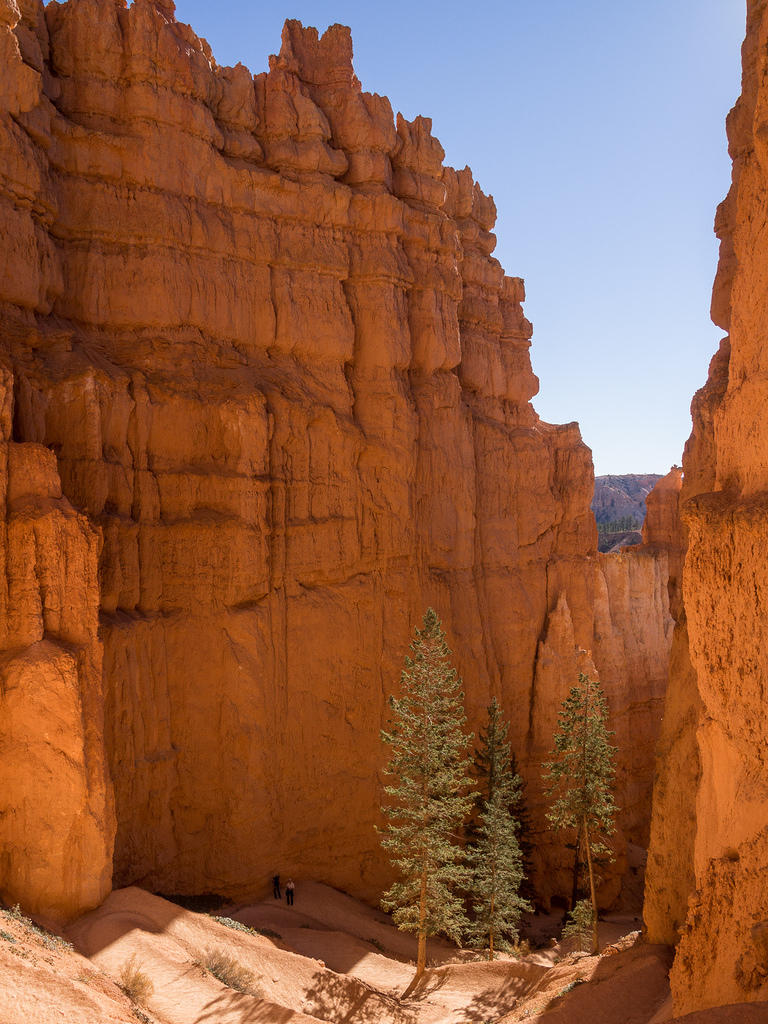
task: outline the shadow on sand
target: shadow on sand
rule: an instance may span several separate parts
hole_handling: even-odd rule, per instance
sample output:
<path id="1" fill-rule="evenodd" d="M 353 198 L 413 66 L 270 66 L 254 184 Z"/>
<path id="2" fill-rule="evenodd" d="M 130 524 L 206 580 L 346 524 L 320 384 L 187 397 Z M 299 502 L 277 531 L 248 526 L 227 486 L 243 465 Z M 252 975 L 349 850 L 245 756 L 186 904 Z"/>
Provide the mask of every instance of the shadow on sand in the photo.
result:
<path id="1" fill-rule="evenodd" d="M 669 947 L 648 945 L 638 941 L 633 947 L 600 960 L 590 978 L 575 978 L 549 1000 L 538 1019 L 543 1024 L 551 1020 L 552 1024 L 578 1024 L 595 1019 L 596 1005 L 599 1003 L 600 1019 L 623 1021 L 627 1024 L 644 1024 L 652 1018 L 669 995 L 668 973 L 674 953 Z"/>
<path id="2" fill-rule="evenodd" d="M 236 1024 L 284 1024 L 300 1013 L 335 1024 L 415 1024 L 415 1011 L 357 980 L 335 975 L 327 971 L 318 971 L 313 976 L 302 1000 L 301 1009 L 290 1009 L 249 994 L 229 991 L 221 993 L 209 1002 L 195 1019 L 193 1024 L 210 1024 L 222 1020 Z"/>

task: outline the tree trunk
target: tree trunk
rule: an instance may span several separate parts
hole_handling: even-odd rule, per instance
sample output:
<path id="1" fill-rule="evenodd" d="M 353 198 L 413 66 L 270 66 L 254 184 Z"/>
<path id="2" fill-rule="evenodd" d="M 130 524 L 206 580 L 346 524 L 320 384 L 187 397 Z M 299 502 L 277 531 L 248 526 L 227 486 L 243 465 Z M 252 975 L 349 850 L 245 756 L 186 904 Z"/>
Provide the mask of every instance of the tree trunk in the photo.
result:
<path id="1" fill-rule="evenodd" d="M 578 900 L 578 888 L 580 860 L 579 853 L 580 837 L 577 835 L 574 853 L 574 859 L 571 901 L 570 910 L 574 909 Z M 564 921 L 568 915 L 564 913 Z"/>
<path id="2" fill-rule="evenodd" d="M 406 998 L 414 991 L 426 969 L 426 899 L 427 877 L 426 866 L 422 870 L 420 895 L 418 940 L 416 973 L 400 998 Z"/>
<path id="3" fill-rule="evenodd" d="M 596 955 L 599 951 L 598 928 L 598 920 L 595 889 L 594 874 L 589 836 L 586 819 L 583 824 L 584 838 L 588 868 L 592 909 L 592 953 Z"/>
<path id="4" fill-rule="evenodd" d="M 597 954 L 599 950 L 597 910 L 594 879 L 594 874 L 587 818 L 585 814 L 582 821 L 583 833 L 588 869 L 592 910 L 592 953 Z M 587 685 L 585 697 L 584 726 L 583 753 L 583 762 L 584 780 L 586 780 L 587 772 L 587 735 L 589 727 L 589 704 L 591 693 L 591 682 L 587 676 Z"/>
<path id="5" fill-rule="evenodd" d="M 495 892 L 491 898 L 490 916 L 491 922 L 489 929 L 489 954 L 488 958 L 491 962 L 494 958 L 494 939 L 493 918 L 495 902 Z"/>

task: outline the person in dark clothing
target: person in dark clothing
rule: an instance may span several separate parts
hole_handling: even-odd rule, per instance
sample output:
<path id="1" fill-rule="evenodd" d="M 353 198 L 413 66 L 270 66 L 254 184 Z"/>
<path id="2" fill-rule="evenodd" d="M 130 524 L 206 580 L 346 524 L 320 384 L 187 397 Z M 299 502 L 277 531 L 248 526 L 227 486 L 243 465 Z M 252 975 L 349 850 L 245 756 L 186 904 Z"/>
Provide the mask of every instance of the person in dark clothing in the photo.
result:
<path id="1" fill-rule="evenodd" d="M 278 899 L 282 899 L 282 896 L 280 886 L 280 878 L 279 873 L 273 876 L 273 894 L 274 898 Z"/>
<path id="2" fill-rule="evenodd" d="M 293 906 L 294 902 L 294 897 L 295 885 L 292 879 L 289 879 L 286 885 L 286 897 L 288 906 Z"/>

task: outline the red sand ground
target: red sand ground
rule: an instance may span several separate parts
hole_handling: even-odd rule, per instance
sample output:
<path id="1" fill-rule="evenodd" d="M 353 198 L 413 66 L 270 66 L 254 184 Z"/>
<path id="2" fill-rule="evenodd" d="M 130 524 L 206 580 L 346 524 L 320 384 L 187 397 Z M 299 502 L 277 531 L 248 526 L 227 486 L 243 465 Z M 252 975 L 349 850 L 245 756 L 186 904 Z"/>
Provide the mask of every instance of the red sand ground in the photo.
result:
<path id="1" fill-rule="evenodd" d="M 79 919 L 66 933 L 74 948 L 34 930 L 8 913 L 0 913 L 0 1024 L 265 1024 L 450 1024 L 538 1022 L 542 1024 L 666 1024 L 672 1020 L 668 982 L 669 950 L 644 944 L 632 930 L 633 919 L 614 919 L 602 925 L 603 954 L 597 958 L 578 953 L 562 957 L 557 945 L 517 960 L 507 957 L 488 963 L 443 942 L 430 943 L 431 970 L 414 998 L 402 1003 L 398 998 L 413 974 L 414 939 L 395 930 L 385 915 L 321 884 L 301 883 L 293 909 L 274 900 L 221 912 L 242 924 L 271 933 L 267 935 L 237 930 L 136 888 L 114 891 L 100 909 Z M 248 993 L 233 991 L 201 966 L 208 950 L 223 950 L 252 975 Z M 707 1011 L 684 1018 L 685 1024 L 758 1024 L 768 1022 L 768 1004 Z M 133 1005 L 119 988 L 121 969 L 133 956 L 154 987 L 142 1006 Z"/>

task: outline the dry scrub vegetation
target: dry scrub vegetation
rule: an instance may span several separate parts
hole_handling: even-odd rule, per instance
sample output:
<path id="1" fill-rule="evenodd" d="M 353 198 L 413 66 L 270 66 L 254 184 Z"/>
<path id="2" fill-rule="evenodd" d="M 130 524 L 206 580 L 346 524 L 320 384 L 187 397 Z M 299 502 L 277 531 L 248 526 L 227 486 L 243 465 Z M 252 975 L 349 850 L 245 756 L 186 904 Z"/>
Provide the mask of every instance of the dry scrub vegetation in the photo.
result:
<path id="1" fill-rule="evenodd" d="M 196 963 L 210 973 L 226 986 L 240 992 L 247 993 L 252 993 L 255 979 L 253 973 L 220 948 L 209 948 Z"/>
<path id="2" fill-rule="evenodd" d="M 142 1005 L 150 998 L 154 990 L 153 982 L 136 961 L 136 957 L 134 954 L 123 966 L 120 973 L 120 987 L 132 1002 Z"/>
<path id="3" fill-rule="evenodd" d="M 269 928 L 257 928 L 251 927 L 229 917 L 212 915 L 215 921 L 229 928 L 248 934 L 255 935 L 259 935 L 273 939 L 281 940 L 282 936 L 277 932 Z"/>
<path id="4" fill-rule="evenodd" d="M 3 908 L 0 912 L 0 916 L 8 922 L 12 922 L 20 926 L 25 932 L 27 937 L 49 950 L 59 951 L 73 949 L 72 945 L 64 938 L 38 925 L 34 922 L 21 911 L 20 906 L 17 904 L 11 908 Z M 6 941 L 14 943 L 17 941 L 12 934 L 2 929 L 0 936 Z"/>

